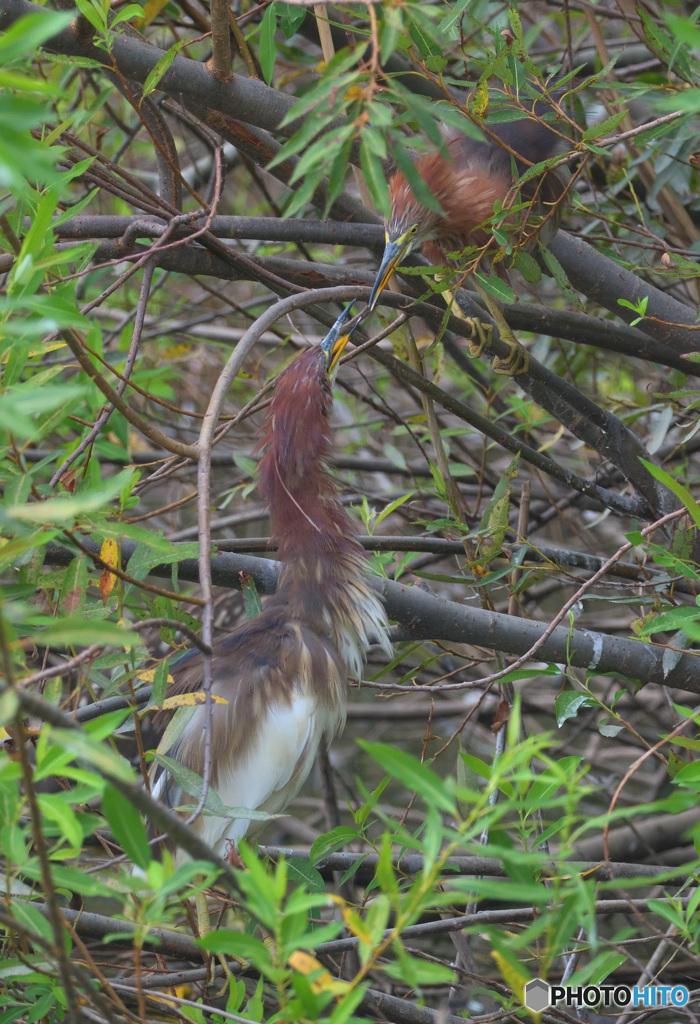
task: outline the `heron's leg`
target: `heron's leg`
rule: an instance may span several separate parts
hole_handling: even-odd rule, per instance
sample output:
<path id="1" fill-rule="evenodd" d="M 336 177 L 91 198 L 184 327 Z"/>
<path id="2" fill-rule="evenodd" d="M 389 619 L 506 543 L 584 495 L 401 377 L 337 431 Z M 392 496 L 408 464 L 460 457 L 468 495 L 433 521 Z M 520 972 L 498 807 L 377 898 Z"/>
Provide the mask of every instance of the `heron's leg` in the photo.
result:
<path id="1" fill-rule="evenodd" d="M 506 357 L 494 356 L 492 367 L 495 373 L 514 376 L 528 371 L 530 358 L 528 351 L 517 341 L 505 319 L 502 310 L 489 294 L 485 292 L 474 278 L 472 282 L 474 288 L 486 306 L 498 328 L 501 340 L 507 345 L 510 351 Z"/>
<path id="2" fill-rule="evenodd" d="M 478 358 L 484 350 L 490 348 L 493 338 L 493 326 L 489 323 L 475 317 L 467 316 L 461 308 L 453 291 L 448 288 L 441 293 L 445 298 L 447 302 L 452 304 L 452 311 L 459 319 L 468 324 L 472 332 L 471 337 L 466 340 L 471 358 Z"/>
<path id="3" fill-rule="evenodd" d="M 209 902 L 204 891 L 198 891 L 194 897 L 197 927 L 197 932 L 200 937 L 208 934 L 211 930 L 211 922 Z M 215 963 L 213 956 L 208 956 L 207 961 L 207 984 L 213 984 L 214 980 Z M 216 958 L 224 969 L 225 985 L 230 977 L 231 973 L 225 958 L 222 954 L 216 954 Z"/>
<path id="4" fill-rule="evenodd" d="M 494 355 L 491 368 L 498 374 L 513 376 L 526 372 L 529 366 L 529 354 L 516 339 L 506 321 L 500 308 L 490 295 L 483 290 L 474 278 L 472 284 L 498 327 L 500 338 L 508 347 L 510 351 L 506 357 Z M 478 358 L 484 350 L 491 347 L 493 340 L 493 325 L 477 318 L 467 316 L 460 307 L 454 292 L 446 288 L 442 293 L 448 302 L 452 302 L 452 312 L 469 325 L 473 335 L 467 342 L 469 353 L 472 358 Z"/>

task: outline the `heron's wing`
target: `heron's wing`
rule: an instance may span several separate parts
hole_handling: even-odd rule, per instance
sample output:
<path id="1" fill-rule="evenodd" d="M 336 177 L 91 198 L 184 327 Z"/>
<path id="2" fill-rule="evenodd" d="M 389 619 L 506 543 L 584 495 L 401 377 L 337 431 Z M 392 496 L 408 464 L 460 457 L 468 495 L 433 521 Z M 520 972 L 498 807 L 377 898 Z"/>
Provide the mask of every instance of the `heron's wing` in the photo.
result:
<path id="1" fill-rule="evenodd" d="M 329 641 L 301 624 L 281 621 L 262 614 L 217 645 L 213 662 L 213 692 L 229 703 L 212 708 L 211 752 L 212 756 L 212 786 L 225 806 L 280 812 L 298 791 L 310 771 L 321 736 L 335 736 L 345 719 L 346 681 L 340 659 Z M 206 709 L 198 706 L 185 732 L 167 754 L 201 777 L 204 769 Z M 225 840 L 236 842 L 249 830 L 250 820 L 207 816 L 199 820 L 202 837 L 225 853 Z M 202 658 L 197 652 L 176 664 L 168 695 L 196 690 L 202 685 Z M 172 777 L 161 768 L 153 784 L 154 795 L 171 808 L 191 801 Z"/>

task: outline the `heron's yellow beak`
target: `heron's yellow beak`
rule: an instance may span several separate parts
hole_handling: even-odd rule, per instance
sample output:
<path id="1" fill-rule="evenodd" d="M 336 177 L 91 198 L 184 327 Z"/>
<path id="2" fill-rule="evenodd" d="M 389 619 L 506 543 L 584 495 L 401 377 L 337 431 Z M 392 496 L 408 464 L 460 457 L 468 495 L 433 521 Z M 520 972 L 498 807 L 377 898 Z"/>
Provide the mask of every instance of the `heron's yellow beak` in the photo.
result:
<path id="1" fill-rule="evenodd" d="M 385 287 L 394 270 L 409 249 L 410 241 L 403 235 L 394 242 L 387 239 L 381 263 L 368 302 L 368 311 L 373 310 L 382 291 Z"/>
<path id="2" fill-rule="evenodd" d="M 345 325 L 350 318 L 354 303 L 350 302 L 340 315 L 322 342 L 320 346 L 326 357 L 326 371 L 330 376 L 335 372 L 339 360 L 352 332 L 345 329 Z"/>
<path id="3" fill-rule="evenodd" d="M 337 365 L 350 337 L 349 332 L 339 337 L 329 352 L 330 360 L 327 371 L 330 375 L 335 372 Z"/>

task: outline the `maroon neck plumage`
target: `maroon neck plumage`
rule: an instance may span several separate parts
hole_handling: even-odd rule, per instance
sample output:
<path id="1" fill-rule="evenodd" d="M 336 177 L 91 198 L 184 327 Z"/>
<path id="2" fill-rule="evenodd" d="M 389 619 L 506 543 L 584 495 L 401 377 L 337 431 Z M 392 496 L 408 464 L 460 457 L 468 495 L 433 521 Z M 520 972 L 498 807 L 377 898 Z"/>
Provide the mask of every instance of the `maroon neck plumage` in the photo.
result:
<path id="1" fill-rule="evenodd" d="M 362 549 L 354 538 L 355 526 L 339 501 L 334 482 L 327 469 L 327 462 L 333 446 L 329 417 L 333 402 L 332 389 L 326 370 L 326 357 L 318 347 L 301 353 L 280 375 L 266 418 L 261 445 L 266 451 L 259 467 L 260 487 L 269 504 L 273 538 L 278 544 L 278 556 L 285 564 L 284 578 L 303 575 L 316 587 L 326 575 L 336 576 L 334 560 L 340 555 L 362 554 Z"/>
<path id="2" fill-rule="evenodd" d="M 269 504 L 273 538 L 278 541 L 278 555 L 283 564 L 277 593 L 268 600 L 264 613 L 273 618 L 282 616 L 286 622 L 299 622 L 331 640 L 350 677 L 361 678 L 364 655 L 371 643 L 380 643 L 389 657 L 391 650 L 385 611 L 374 589 L 369 585 L 365 553 L 356 539 L 356 526 L 342 506 L 327 465 L 333 442 L 329 419 L 333 401 L 325 354 L 319 347 L 300 354 L 278 378 L 275 393 L 267 413 L 261 446 L 266 451 L 259 467 L 259 485 Z"/>

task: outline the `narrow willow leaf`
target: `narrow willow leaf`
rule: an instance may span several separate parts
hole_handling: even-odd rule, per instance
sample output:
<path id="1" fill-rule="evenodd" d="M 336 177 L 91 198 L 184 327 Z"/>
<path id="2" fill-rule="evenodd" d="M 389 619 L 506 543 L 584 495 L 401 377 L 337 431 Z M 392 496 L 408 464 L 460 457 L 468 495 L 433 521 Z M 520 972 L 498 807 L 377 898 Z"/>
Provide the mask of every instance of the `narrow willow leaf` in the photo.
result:
<path id="1" fill-rule="evenodd" d="M 107 785 L 104 792 L 102 802 L 102 809 L 113 833 L 114 837 L 131 861 L 143 870 L 147 869 L 148 865 L 152 859 L 146 829 L 140 814 L 132 804 L 122 796 L 122 794 L 111 785 Z"/>
<path id="2" fill-rule="evenodd" d="M 408 788 L 417 792 L 426 802 L 448 813 L 456 813 L 455 800 L 448 788 L 448 784 L 427 766 L 405 752 L 389 745 L 358 740 L 359 745 L 388 772 Z"/>
<path id="3" fill-rule="evenodd" d="M 145 97 L 155 90 L 162 79 L 171 66 L 175 58 L 183 46 L 187 44 L 188 40 L 181 40 L 173 45 L 158 61 L 146 78 L 143 88 L 143 95 Z"/>
<path id="4" fill-rule="evenodd" d="M 259 56 L 261 69 L 266 82 L 269 86 L 272 80 L 276 55 L 275 35 L 277 24 L 277 4 L 273 2 L 266 9 L 260 25 L 260 39 Z"/>

